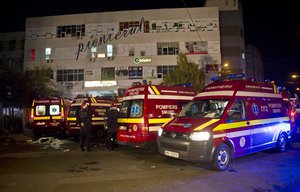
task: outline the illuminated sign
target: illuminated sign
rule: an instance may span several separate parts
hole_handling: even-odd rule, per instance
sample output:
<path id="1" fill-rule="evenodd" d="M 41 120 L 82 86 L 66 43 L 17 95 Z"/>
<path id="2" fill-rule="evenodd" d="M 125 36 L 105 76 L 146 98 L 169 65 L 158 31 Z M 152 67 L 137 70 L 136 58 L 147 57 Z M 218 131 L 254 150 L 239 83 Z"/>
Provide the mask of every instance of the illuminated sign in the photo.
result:
<path id="1" fill-rule="evenodd" d="M 106 87 L 115 86 L 117 85 L 117 81 L 85 81 L 85 87 Z"/>
<path id="2" fill-rule="evenodd" d="M 148 57 L 135 57 L 133 61 L 134 61 L 135 64 L 144 63 L 151 63 L 152 61 L 152 59 Z"/>

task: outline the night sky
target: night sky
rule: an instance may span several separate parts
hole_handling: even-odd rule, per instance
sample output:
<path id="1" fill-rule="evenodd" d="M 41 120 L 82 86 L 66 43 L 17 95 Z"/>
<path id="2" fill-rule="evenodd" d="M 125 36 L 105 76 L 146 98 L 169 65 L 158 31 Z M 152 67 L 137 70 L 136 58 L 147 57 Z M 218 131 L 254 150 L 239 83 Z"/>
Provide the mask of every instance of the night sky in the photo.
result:
<path id="1" fill-rule="evenodd" d="M 264 57 L 265 71 L 265 78 L 275 80 L 279 85 L 292 80 L 288 77 L 293 73 L 300 75 L 300 13 L 295 1 L 290 0 L 284 1 L 248 0 L 242 0 L 244 12 L 244 18 L 245 38 L 246 44 L 253 44 L 258 48 Z M 38 2 L 31 0 L 23 1 L 12 0 L 8 1 L 1 1 L 0 5 L 3 11 L 0 12 L 0 19 L 1 25 L 0 32 L 4 32 L 25 31 L 25 17 L 46 16 L 82 13 L 125 10 L 146 9 L 184 7 L 183 0 L 134 0 L 118 1 L 72 0 L 74 1 L 67 0 L 53 1 L 45 0 Z M 203 4 L 201 0 L 185 0 L 186 7 L 202 6 Z"/>

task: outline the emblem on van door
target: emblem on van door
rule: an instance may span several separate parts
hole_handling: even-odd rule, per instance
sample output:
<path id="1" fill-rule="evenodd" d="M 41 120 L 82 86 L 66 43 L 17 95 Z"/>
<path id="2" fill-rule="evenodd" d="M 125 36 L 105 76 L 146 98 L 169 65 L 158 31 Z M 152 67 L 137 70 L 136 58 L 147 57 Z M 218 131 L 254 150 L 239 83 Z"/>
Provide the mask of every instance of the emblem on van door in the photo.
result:
<path id="1" fill-rule="evenodd" d="M 240 144 L 241 147 L 244 147 L 246 143 L 246 141 L 245 137 L 241 137 L 240 140 L 239 144 Z"/>
<path id="2" fill-rule="evenodd" d="M 188 128 L 192 125 L 190 124 L 183 124 L 184 129 L 185 128 Z"/>
<path id="3" fill-rule="evenodd" d="M 252 106 L 252 112 L 256 115 L 258 115 L 259 111 L 259 106 L 258 108 L 257 104 L 253 103 Z"/>

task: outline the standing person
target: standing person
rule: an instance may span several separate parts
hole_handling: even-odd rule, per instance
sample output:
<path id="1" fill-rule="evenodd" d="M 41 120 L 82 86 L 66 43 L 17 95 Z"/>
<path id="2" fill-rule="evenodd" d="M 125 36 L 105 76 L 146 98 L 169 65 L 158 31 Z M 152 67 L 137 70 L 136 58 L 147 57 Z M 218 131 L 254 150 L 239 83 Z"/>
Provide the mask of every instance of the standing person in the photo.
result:
<path id="1" fill-rule="evenodd" d="M 81 108 L 78 114 L 78 122 L 80 125 L 80 145 L 81 151 L 86 151 L 84 150 L 91 151 L 90 147 L 91 133 L 91 125 L 92 117 L 91 113 L 90 108 L 91 103 L 84 102 L 81 104 Z"/>
<path id="2" fill-rule="evenodd" d="M 108 127 L 106 141 L 106 148 L 110 150 L 113 150 L 116 146 L 117 145 L 115 141 L 117 136 L 117 132 L 118 128 L 117 123 L 118 113 L 118 109 L 117 107 L 113 105 L 109 110 L 108 113 L 107 125 Z"/>

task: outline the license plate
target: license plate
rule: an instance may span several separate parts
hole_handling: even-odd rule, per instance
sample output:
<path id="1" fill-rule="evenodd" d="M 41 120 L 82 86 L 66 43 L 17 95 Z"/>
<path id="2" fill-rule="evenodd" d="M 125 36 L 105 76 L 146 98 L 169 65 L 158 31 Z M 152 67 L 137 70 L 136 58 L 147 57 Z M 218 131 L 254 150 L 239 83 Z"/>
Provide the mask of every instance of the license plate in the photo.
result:
<path id="1" fill-rule="evenodd" d="M 179 158 L 179 153 L 166 150 L 164 153 L 166 156 L 174 157 L 175 158 Z"/>

